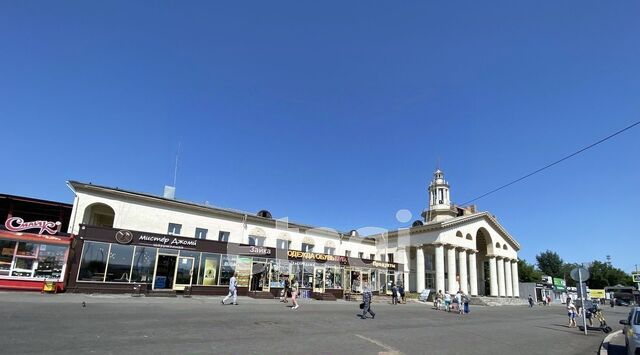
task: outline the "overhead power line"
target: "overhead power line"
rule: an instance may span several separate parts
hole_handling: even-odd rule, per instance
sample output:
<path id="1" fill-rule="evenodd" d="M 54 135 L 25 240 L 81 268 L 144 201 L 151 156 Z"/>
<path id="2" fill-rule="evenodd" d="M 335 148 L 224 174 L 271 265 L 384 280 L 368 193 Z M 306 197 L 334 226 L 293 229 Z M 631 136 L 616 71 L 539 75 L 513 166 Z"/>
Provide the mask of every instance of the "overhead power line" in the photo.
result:
<path id="1" fill-rule="evenodd" d="M 462 204 L 466 205 L 503 189 L 527 178 L 551 167 L 562 162 L 579 154 L 604 142 L 640 124 L 640 120 L 626 127 L 579 150 L 558 160 L 510 182 L 492 190 Z"/>

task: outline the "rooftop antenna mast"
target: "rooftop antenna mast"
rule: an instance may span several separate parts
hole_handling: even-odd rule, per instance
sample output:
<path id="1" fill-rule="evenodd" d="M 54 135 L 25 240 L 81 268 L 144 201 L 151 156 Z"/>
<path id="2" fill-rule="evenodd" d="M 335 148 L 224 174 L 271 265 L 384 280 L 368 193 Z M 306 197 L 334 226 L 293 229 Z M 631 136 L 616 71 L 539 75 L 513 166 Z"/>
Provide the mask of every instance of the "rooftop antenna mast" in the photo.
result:
<path id="1" fill-rule="evenodd" d="M 181 142 L 179 142 L 178 148 L 176 154 L 174 171 L 173 182 L 173 186 L 176 187 L 177 176 L 178 168 L 179 157 L 181 146 Z"/>

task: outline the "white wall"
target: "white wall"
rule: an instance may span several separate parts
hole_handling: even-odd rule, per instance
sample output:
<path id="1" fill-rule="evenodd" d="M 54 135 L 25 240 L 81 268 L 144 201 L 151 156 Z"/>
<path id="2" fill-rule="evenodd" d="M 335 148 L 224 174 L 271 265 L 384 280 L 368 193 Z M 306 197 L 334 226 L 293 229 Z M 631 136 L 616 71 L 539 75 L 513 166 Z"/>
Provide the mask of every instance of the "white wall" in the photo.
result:
<path id="1" fill-rule="evenodd" d="M 236 243 L 247 243 L 251 232 L 260 228 L 266 236 L 265 246 L 276 247 L 276 243 L 283 233 L 287 233 L 292 242 L 290 249 L 301 250 L 303 239 L 310 236 L 315 242 L 314 252 L 324 253 L 325 242 L 332 241 L 336 248 L 335 255 L 344 255 L 345 250 L 350 250 L 353 257 L 357 257 L 359 252 L 363 252 L 365 258 L 369 258 L 369 254 L 376 254 L 379 260 L 379 255 L 375 245 L 360 243 L 357 237 L 346 239 L 340 242 L 339 238 L 328 235 L 322 230 L 308 230 L 304 233 L 298 231 L 290 226 L 289 229 L 277 229 L 267 224 L 263 225 L 253 222 L 247 222 L 246 227 L 243 226 L 243 215 L 228 216 L 220 215 L 214 210 L 208 211 L 201 211 L 191 206 L 162 200 L 152 201 L 127 194 L 109 193 L 101 193 L 97 191 L 84 191 L 77 188 L 72 219 L 69 229 L 70 233 L 78 234 L 79 230 L 79 224 L 83 223 L 84 215 L 92 204 L 101 203 L 111 207 L 115 213 L 114 223 L 113 227 L 162 234 L 167 233 L 169 223 L 182 224 L 180 235 L 186 237 L 195 237 L 195 228 L 204 228 L 208 230 L 207 239 L 212 240 L 217 240 L 219 231 L 225 231 L 230 232 L 229 241 Z"/>

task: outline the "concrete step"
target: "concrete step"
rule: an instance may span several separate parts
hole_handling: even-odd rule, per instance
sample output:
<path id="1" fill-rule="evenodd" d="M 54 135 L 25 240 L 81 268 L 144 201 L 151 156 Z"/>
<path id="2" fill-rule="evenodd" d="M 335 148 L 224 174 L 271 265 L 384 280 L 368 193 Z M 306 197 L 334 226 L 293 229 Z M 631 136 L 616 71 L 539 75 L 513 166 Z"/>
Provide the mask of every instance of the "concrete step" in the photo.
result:
<path id="1" fill-rule="evenodd" d="M 150 291 L 144 295 L 147 297 L 177 297 L 177 295 L 176 291 L 172 290 L 165 291 L 161 291 L 153 290 L 155 291 Z"/>

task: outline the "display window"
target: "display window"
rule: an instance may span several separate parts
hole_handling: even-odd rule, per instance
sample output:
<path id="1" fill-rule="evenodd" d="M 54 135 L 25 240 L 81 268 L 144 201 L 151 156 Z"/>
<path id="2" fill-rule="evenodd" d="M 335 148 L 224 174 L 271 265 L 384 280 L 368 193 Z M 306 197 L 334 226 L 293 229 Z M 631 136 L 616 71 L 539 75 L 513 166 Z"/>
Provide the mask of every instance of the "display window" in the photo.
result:
<path id="1" fill-rule="evenodd" d="M 313 284 L 314 268 L 313 264 L 309 265 L 304 264 L 303 268 L 302 287 L 303 288 L 312 288 Z"/>
<path id="2" fill-rule="evenodd" d="M 220 274 L 219 270 L 220 268 L 220 254 L 202 253 L 200 266 L 199 270 L 199 275 L 197 284 L 207 286 L 214 286 L 218 285 L 218 277 Z"/>
<path id="3" fill-rule="evenodd" d="M 40 280 L 45 279 L 52 279 L 57 280 L 62 279 L 64 267 L 68 251 L 68 246 L 62 246 L 21 241 L 0 239 L 0 276 L 6 276 L 22 278 L 32 278 Z"/>
<path id="4" fill-rule="evenodd" d="M 234 274 L 236 270 L 236 263 L 237 257 L 234 255 L 223 255 L 222 258 L 220 272 L 220 285 L 229 285 L 230 279 Z"/>
<path id="5" fill-rule="evenodd" d="M 157 248 L 140 246 L 135 246 L 133 261 L 131 268 L 131 276 L 130 281 L 133 282 L 151 284 L 157 255 Z"/>
<path id="6" fill-rule="evenodd" d="M 78 277 L 78 281 L 104 281 L 110 245 L 109 243 L 95 242 L 85 242 L 83 246 L 82 255 Z"/>

